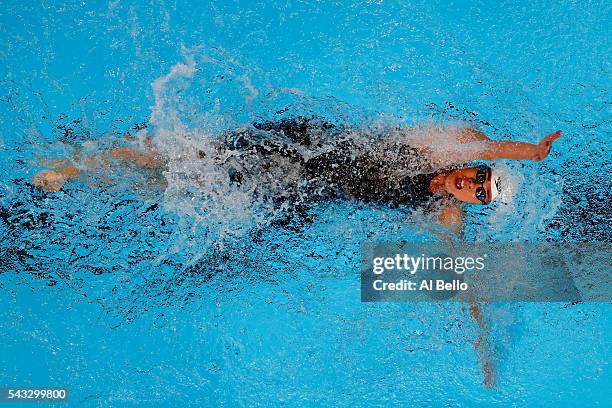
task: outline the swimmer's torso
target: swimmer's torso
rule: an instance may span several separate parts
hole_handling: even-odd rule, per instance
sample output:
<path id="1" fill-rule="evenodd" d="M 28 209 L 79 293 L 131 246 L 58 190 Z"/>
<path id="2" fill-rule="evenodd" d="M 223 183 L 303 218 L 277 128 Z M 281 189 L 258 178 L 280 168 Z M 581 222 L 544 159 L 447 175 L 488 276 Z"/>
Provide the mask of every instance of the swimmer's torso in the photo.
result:
<path id="1" fill-rule="evenodd" d="M 431 202 L 433 195 L 429 190 L 429 184 L 434 173 L 428 160 L 415 148 L 397 138 L 385 138 L 375 134 L 357 133 L 322 122 L 303 118 L 297 118 L 280 121 L 255 124 L 251 127 L 226 133 L 218 149 L 223 159 L 221 165 L 226 168 L 230 182 L 240 185 L 252 185 L 254 192 L 262 198 L 270 200 L 281 206 L 336 199 L 351 199 L 394 206 L 417 207 Z"/>

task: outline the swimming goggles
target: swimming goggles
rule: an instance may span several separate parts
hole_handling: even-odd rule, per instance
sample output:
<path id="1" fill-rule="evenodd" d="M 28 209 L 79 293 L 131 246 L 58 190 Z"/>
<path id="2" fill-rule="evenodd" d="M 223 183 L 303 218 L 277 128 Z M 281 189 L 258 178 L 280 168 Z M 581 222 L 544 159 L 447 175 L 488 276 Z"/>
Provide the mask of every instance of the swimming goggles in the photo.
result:
<path id="1" fill-rule="evenodd" d="M 480 165 L 477 170 L 475 179 L 477 183 L 482 185 L 475 190 L 475 195 L 478 200 L 484 205 L 488 204 L 486 200 L 486 191 L 484 187 L 484 183 L 487 179 L 487 174 L 490 169 L 488 166 Z"/>

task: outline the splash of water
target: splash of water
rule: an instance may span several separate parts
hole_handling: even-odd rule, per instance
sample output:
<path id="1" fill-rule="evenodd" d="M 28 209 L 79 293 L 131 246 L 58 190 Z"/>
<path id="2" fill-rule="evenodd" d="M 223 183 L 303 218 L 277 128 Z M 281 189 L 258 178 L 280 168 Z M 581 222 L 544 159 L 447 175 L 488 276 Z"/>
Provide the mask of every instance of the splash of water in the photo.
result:
<path id="1" fill-rule="evenodd" d="M 434 160 L 428 160 L 405 149 L 411 147 L 431 152 L 444 152 L 449 145 L 457 146 L 458 130 L 469 125 L 463 122 L 425 123 L 415 127 L 400 126 L 396 121 L 383 115 L 366 125 L 352 126 L 345 120 L 350 117 L 335 100 L 322 101 L 306 96 L 299 90 L 288 88 L 271 89 L 261 88 L 248 69 L 222 52 L 218 57 L 203 55 L 196 50 L 185 50 L 185 58 L 152 83 L 155 102 L 151 109 L 151 128 L 139 134 L 140 141 L 150 136 L 166 160 L 164 203 L 165 209 L 181 215 L 185 230 L 191 232 L 200 227 L 206 229 L 207 244 L 216 244 L 228 239 L 242 240 L 254 227 L 270 223 L 276 217 L 309 200 L 302 187 L 316 185 L 315 180 L 304 178 L 303 163 L 317 156 L 328 154 L 343 146 L 345 156 L 352 160 L 366 156 L 386 173 L 391 183 L 399 184 L 404 177 L 437 170 L 453 164 L 448 155 L 434 154 Z M 529 236 L 536 236 L 555 212 L 561 201 L 558 189 L 552 191 L 550 185 L 559 186 L 559 180 L 546 180 L 541 177 L 529 184 L 528 198 L 537 193 L 539 200 L 514 199 L 525 194 L 525 178 L 515 165 L 498 165 L 499 169 L 506 174 L 504 178 L 506 187 L 498 203 L 487 213 L 489 226 L 478 232 L 479 236 L 488 235 L 502 235 L 510 229 L 522 236 L 529 229 Z M 306 129 L 301 136 L 308 136 L 308 143 L 288 136 L 285 129 L 257 126 L 262 123 L 277 123 L 284 116 L 319 118 L 316 126 Z M 240 138 L 263 149 L 289 150 L 290 154 L 265 155 L 254 150 L 231 147 Z M 523 228 L 519 231 L 511 227 L 519 215 Z M 231 83 L 233 92 L 227 92 L 227 100 L 219 92 Z M 465 144 L 461 147 L 467 156 L 476 146 Z M 307 108 L 308 104 L 321 107 L 319 116 Z M 273 109 L 275 102 L 284 103 L 285 109 Z M 237 172 L 242 180 L 234 183 L 231 176 Z M 231 100 L 232 93 L 241 97 L 241 103 Z M 547 199 L 545 211 L 540 210 L 542 199 Z M 212 95 L 206 100 L 206 92 Z M 246 121 L 238 122 L 240 116 Z"/>
<path id="2" fill-rule="evenodd" d="M 208 56 L 200 58 L 197 64 L 194 52 L 188 52 L 184 61 L 174 65 L 168 73 L 155 80 L 152 85 L 155 99 L 150 118 L 152 128 L 139 134 L 140 141 L 150 136 L 167 162 L 166 172 L 167 187 L 164 193 L 164 207 L 185 217 L 186 225 L 206 225 L 210 244 L 229 237 L 243 238 L 252 226 L 267 222 L 296 203 L 307 201 L 302 188 L 306 184 L 316 185 L 315 180 L 304 180 L 303 163 L 314 157 L 337 151 L 341 145 L 346 157 L 352 159 L 369 155 L 370 162 L 383 167 L 392 182 L 399 183 L 406 176 L 435 170 L 427 161 L 406 148 L 424 138 L 439 145 L 441 137 L 451 132 L 450 127 L 438 126 L 425 126 L 408 130 L 404 128 L 396 129 L 380 123 L 358 129 L 341 122 L 337 125 L 321 120 L 301 131 L 300 137 L 308 140 L 297 140 L 286 134 L 287 129 L 254 125 L 250 123 L 223 134 L 215 133 L 219 123 L 224 121 L 224 113 L 218 108 L 225 102 L 216 100 L 217 109 L 200 116 L 197 103 L 186 96 L 191 86 L 196 85 L 196 94 L 201 87 L 215 86 L 199 76 L 210 77 L 209 71 L 214 71 L 216 61 Z M 261 93 L 245 72 L 233 73 L 236 84 L 241 84 L 245 105 L 250 105 Z M 263 149 L 290 152 L 276 155 L 228 147 L 236 142 L 237 137 Z M 280 89 L 265 94 L 304 97 L 301 91 L 293 89 Z M 240 171 L 241 183 L 233 183 L 228 175 L 235 171 Z M 335 112 L 333 107 L 328 110 L 333 121 Z M 222 71 L 225 75 L 232 70 L 222 67 Z M 197 104 L 189 109 L 189 104 Z"/>

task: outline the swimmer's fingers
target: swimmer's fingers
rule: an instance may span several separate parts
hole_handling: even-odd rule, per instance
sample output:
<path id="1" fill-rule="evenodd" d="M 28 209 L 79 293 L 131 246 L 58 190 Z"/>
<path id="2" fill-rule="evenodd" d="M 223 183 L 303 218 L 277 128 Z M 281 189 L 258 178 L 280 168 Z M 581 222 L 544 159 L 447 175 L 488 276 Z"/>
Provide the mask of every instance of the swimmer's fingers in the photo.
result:
<path id="1" fill-rule="evenodd" d="M 561 130 L 559 130 L 555 132 L 548 135 L 544 137 L 540 143 L 552 144 L 552 143 L 560 138 L 562 134 Z"/>
<path id="2" fill-rule="evenodd" d="M 546 136 L 539 142 L 538 146 L 538 150 L 535 159 L 536 161 L 540 161 L 546 158 L 549 154 L 552 148 L 552 143 L 559 139 L 563 133 L 559 130 Z"/>

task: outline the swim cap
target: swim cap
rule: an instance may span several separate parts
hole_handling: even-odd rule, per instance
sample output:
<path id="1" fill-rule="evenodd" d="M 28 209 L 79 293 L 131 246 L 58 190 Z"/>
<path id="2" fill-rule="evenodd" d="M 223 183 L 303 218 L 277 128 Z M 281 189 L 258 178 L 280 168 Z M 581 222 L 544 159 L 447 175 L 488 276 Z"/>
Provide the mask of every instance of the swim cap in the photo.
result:
<path id="1" fill-rule="evenodd" d="M 491 168 L 491 176 L 490 182 L 491 182 L 490 186 L 491 194 L 491 201 L 492 201 L 500 194 L 501 188 L 501 175 L 493 168 Z"/>

